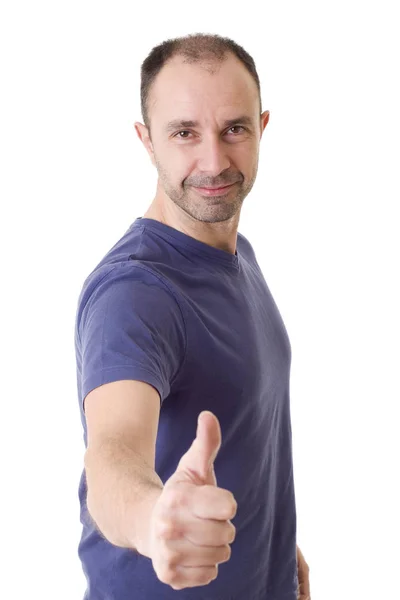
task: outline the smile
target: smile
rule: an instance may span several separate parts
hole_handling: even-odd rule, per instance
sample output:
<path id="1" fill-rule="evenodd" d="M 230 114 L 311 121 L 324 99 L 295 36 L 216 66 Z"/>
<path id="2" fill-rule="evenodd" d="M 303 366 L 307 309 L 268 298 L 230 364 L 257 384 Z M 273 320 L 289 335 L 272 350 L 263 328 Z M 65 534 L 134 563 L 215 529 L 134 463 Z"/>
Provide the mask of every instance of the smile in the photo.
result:
<path id="1" fill-rule="evenodd" d="M 193 186 L 195 190 L 196 190 L 201 194 L 208 196 L 211 196 L 222 195 L 228 192 L 235 184 L 236 183 L 234 183 L 227 186 L 225 186 L 217 188 L 203 188 L 195 187 Z"/>

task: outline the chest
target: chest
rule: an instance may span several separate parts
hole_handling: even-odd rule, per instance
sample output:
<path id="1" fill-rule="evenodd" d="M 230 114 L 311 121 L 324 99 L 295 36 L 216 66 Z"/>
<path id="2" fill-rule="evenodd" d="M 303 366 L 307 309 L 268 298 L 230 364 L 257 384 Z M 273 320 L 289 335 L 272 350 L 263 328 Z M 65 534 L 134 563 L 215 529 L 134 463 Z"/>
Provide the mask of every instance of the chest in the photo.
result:
<path id="1" fill-rule="evenodd" d="M 196 385 L 203 395 L 221 393 L 232 400 L 245 396 L 256 400 L 265 397 L 278 386 L 288 381 L 291 357 L 290 341 L 280 313 L 263 277 L 258 274 L 249 274 L 237 283 L 220 281 L 217 285 L 199 280 L 190 286 L 190 294 L 185 294 L 185 318 L 187 330 L 187 353 L 184 372 L 191 386 Z"/>

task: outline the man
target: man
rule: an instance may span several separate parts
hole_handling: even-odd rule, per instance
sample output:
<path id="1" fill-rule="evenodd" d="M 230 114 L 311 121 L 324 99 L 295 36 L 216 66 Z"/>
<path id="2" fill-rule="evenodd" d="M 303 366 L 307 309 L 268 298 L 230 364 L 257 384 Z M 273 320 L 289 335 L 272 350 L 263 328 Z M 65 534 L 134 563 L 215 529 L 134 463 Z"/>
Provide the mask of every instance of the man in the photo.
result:
<path id="1" fill-rule="evenodd" d="M 289 388 L 291 349 L 285 327 L 259 267 L 250 242 L 237 231 L 242 204 L 256 179 L 260 139 L 269 119 L 269 111 L 261 112 L 260 86 L 253 59 L 231 39 L 199 34 L 170 40 L 153 49 L 142 65 L 141 101 L 144 124 L 135 123 L 136 131 L 158 172 L 156 195 L 144 216 L 136 220 L 85 280 L 78 304 L 76 327 L 76 349 L 79 399 L 86 451 L 79 491 L 83 529 L 78 551 L 88 583 L 85 600 L 166 600 L 175 598 L 224 600 L 292 600 L 309 598 L 308 567 L 296 543 L 296 515 L 292 458 Z"/>

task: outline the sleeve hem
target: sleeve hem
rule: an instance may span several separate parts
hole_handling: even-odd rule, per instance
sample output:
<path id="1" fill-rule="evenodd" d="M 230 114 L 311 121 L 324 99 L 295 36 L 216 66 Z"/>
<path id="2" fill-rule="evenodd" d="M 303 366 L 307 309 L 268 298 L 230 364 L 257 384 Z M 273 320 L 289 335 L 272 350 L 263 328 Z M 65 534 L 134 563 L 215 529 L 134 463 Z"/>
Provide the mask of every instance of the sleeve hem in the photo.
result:
<path id="1" fill-rule="evenodd" d="M 160 396 L 160 406 L 163 400 L 169 393 L 169 389 L 165 389 L 163 383 L 151 372 L 141 367 L 135 367 L 119 366 L 113 367 L 105 368 L 90 375 L 84 379 L 82 386 L 82 410 L 84 413 L 84 401 L 89 392 L 103 384 L 125 379 L 129 379 L 142 381 L 151 385 L 156 389 Z"/>

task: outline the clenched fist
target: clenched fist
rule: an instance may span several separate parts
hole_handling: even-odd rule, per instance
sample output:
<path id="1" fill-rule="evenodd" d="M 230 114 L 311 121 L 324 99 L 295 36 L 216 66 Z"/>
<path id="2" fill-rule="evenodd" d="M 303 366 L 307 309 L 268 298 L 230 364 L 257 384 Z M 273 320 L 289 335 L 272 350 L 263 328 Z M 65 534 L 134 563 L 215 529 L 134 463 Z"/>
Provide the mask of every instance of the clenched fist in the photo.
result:
<path id="1" fill-rule="evenodd" d="M 209 584 L 218 574 L 218 564 L 229 560 L 231 553 L 230 545 L 235 537 L 235 527 L 230 521 L 236 514 L 237 504 L 232 493 L 226 489 L 218 488 L 214 470 L 214 462 L 221 445 L 221 432 L 218 418 L 211 412 L 203 411 L 199 416 L 196 437 L 189 449 L 182 457 L 174 474 L 168 479 L 152 511 L 149 532 L 149 548 L 154 569 L 159 580 L 177 590 Z"/>

